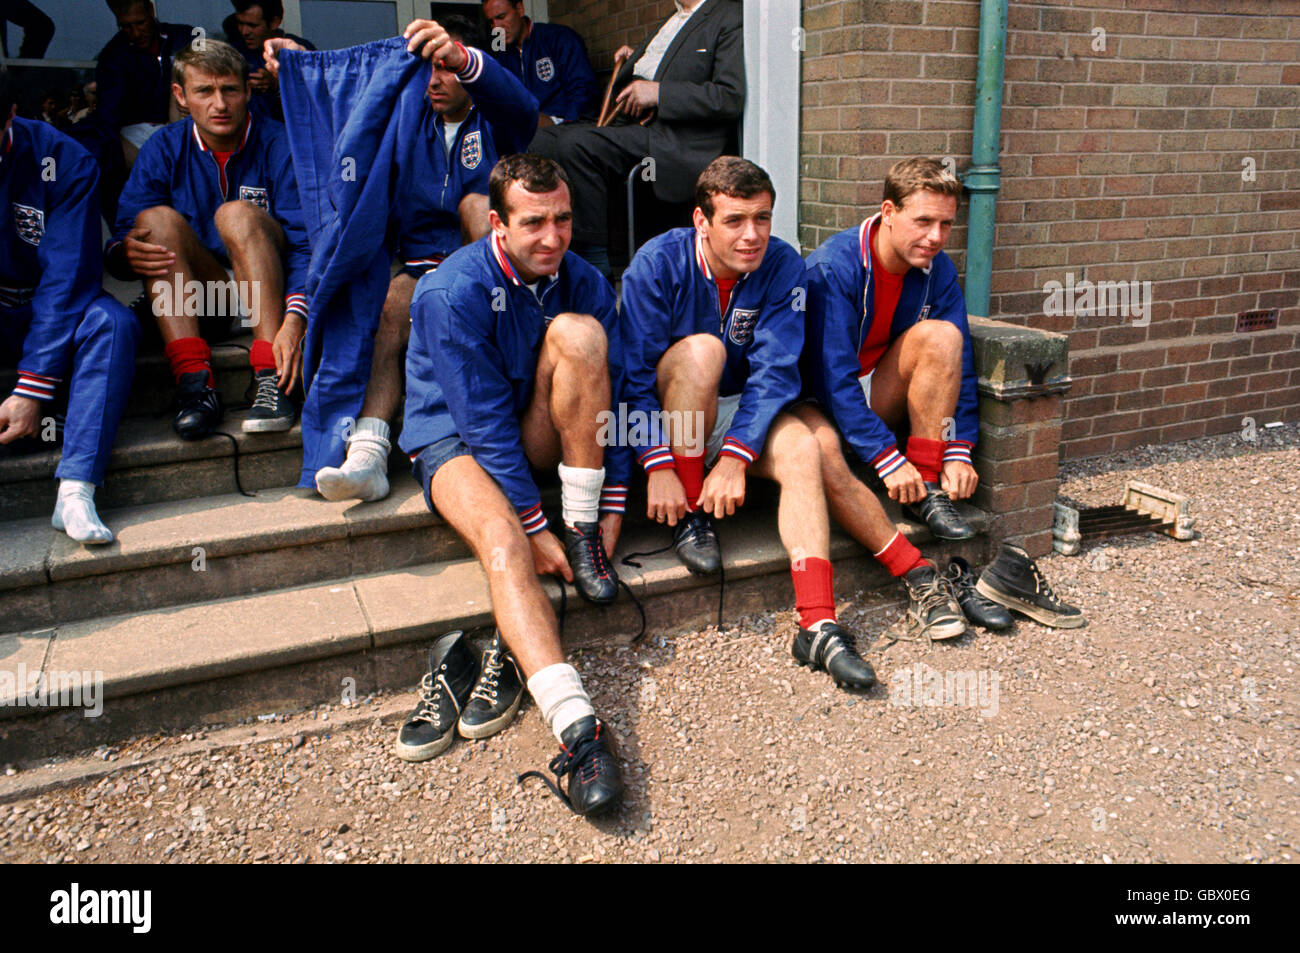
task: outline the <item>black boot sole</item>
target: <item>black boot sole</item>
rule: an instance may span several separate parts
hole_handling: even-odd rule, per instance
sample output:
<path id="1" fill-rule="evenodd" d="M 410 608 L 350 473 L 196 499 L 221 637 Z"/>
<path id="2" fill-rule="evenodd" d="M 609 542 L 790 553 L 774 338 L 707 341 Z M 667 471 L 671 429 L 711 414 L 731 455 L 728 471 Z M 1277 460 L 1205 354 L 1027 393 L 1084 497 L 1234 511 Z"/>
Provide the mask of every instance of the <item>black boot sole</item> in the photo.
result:
<path id="1" fill-rule="evenodd" d="M 1054 628 L 1080 628 L 1087 624 L 1083 615 L 1063 615 L 1024 600 L 998 589 L 981 577 L 976 584 L 976 591 L 987 598 L 1014 611 L 1018 612 L 1043 625 Z"/>

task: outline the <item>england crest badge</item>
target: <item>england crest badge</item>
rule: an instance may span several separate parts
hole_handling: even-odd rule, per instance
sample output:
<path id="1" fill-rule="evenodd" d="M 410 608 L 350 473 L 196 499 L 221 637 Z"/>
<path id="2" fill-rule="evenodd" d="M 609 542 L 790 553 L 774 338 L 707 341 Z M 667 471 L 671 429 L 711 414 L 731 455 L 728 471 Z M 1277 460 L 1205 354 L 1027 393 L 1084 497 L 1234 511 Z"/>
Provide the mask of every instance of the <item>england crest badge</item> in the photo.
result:
<path id="1" fill-rule="evenodd" d="M 270 206 L 268 193 L 266 188 L 253 187 L 241 185 L 239 191 L 239 199 L 243 201 L 247 201 L 265 211 L 270 212 Z"/>
<path id="2" fill-rule="evenodd" d="M 730 340 L 739 345 L 746 345 L 752 341 L 754 329 L 758 314 L 758 309 L 733 309 L 729 333 Z"/>
<path id="3" fill-rule="evenodd" d="M 44 211 L 34 207 L 13 203 L 14 226 L 19 237 L 24 241 L 30 244 L 39 246 L 45 230 Z"/>
<path id="4" fill-rule="evenodd" d="M 553 78 L 555 74 L 554 64 L 550 57 L 542 57 L 536 61 L 535 66 L 537 77 L 543 82 L 550 82 Z"/>
<path id="5" fill-rule="evenodd" d="M 464 137 L 461 150 L 461 161 L 465 168 L 472 170 L 478 167 L 482 159 L 482 148 L 481 131 L 475 130 Z"/>

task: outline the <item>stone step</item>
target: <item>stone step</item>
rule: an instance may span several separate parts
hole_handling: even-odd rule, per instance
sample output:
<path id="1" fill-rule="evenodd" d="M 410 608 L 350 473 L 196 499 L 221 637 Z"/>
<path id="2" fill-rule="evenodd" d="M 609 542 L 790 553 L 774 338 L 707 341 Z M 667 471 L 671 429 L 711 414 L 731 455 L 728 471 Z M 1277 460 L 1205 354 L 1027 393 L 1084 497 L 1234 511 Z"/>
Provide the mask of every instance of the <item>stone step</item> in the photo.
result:
<path id="1" fill-rule="evenodd" d="M 0 635 L 0 692 L 5 691 L 3 672 L 42 672 L 55 686 L 65 673 L 94 672 L 102 679 L 103 714 L 87 718 L 81 709 L 16 706 L 12 697 L 0 698 L 0 747 L 12 761 L 48 756 L 148 732 L 173 731 L 339 700 L 346 689 L 358 694 L 416 685 L 430 639 L 455 627 L 486 634 L 492 624 L 486 579 L 477 562 L 467 558 L 450 559 L 251 595 L 72 622 L 40 631 Z M 724 619 L 793 606 L 789 567 L 770 512 L 752 511 L 727 520 L 722 532 L 725 572 Z M 671 552 L 642 558 L 640 570 L 620 565 L 620 572 L 644 605 L 650 635 L 708 625 L 718 619 L 718 581 L 691 576 Z M 569 588 L 563 635 L 567 647 L 630 641 L 639 629 L 639 614 L 625 593 L 609 609 L 588 606 Z M 831 547 L 840 599 L 855 591 L 885 586 L 892 581 L 862 547 L 837 533 Z M 899 522 L 901 530 L 935 560 L 959 553 L 978 565 L 989 557 L 989 540 L 982 534 L 963 544 L 938 544 L 915 524 Z M 619 553 L 656 549 L 664 542 L 662 527 L 631 525 Z M 986 514 L 968 508 L 967 515 L 983 530 Z M 544 583 L 558 605 L 557 583 Z"/>
<path id="2" fill-rule="evenodd" d="M 183 441 L 171 430 L 171 416 L 126 418 L 123 422 L 110 460 L 105 482 L 95 496 L 100 510 L 236 493 L 234 446 L 238 447 L 239 478 L 247 492 L 296 485 L 301 469 L 301 425 L 282 433 L 244 434 L 240 426 L 248 411 L 227 412 L 220 429 L 230 437 L 218 434 L 199 441 Z M 23 452 L 0 452 L 0 521 L 50 517 L 58 489 L 54 477 L 59 458 L 58 450 Z"/>

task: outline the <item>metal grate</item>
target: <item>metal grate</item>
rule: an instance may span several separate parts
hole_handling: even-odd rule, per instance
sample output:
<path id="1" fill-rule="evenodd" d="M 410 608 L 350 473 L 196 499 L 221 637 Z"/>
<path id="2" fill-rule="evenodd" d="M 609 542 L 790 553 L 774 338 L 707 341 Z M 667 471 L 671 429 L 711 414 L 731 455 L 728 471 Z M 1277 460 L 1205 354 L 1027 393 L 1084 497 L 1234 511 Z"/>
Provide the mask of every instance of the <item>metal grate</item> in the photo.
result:
<path id="1" fill-rule="evenodd" d="M 1236 320 L 1236 333 L 1275 329 L 1278 325 L 1279 309 L 1273 308 L 1239 313 Z"/>
<path id="2" fill-rule="evenodd" d="M 1159 532 L 1174 529 L 1174 521 L 1164 522 L 1160 518 L 1120 505 L 1112 505 L 1079 509 L 1079 530 L 1081 542 L 1146 532 Z"/>

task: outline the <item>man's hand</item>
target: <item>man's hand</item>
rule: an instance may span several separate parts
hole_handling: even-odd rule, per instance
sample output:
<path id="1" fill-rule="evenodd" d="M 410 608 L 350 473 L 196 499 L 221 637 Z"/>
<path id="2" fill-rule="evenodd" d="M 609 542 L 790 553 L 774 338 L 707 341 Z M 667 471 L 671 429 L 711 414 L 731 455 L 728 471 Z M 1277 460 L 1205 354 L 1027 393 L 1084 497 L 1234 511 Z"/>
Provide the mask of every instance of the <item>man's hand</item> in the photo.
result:
<path id="1" fill-rule="evenodd" d="M 647 479 L 647 514 L 648 518 L 672 527 L 685 515 L 687 504 L 684 488 L 675 470 L 671 468 L 663 468 L 650 472 Z"/>
<path id="2" fill-rule="evenodd" d="M 733 515 L 744 502 L 746 481 L 746 465 L 738 459 L 729 455 L 725 455 L 720 457 L 704 482 L 699 504 L 701 509 L 717 518 Z"/>
<path id="3" fill-rule="evenodd" d="M 612 559 L 621 530 L 623 514 L 610 512 L 602 515 L 599 522 L 601 530 L 602 541 L 608 558 Z"/>
<path id="4" fill-rule="evenodd" d="M 560 575 L 567 582 L 573 583 L 573 573 L 568 563 L 564 547 L 557 537 L 549 530 L 543 530 L 528 536 L 532 551 L 536 573 L 543 576 L 550 575 Z"/>
<path id="5" fill-rule="evenodd" d="M 175 254 L 163 246 L 148 242 L 151 233 L 150 229 L 136 226 L 124 238 L 124 249 L 127 262 L 134 272 L 147 278 L 170 277 L 176 258 Z"/>
<path id="6" fill-rule="evenodd" d="M 278 374 L 278 385 L 285 394 L 290 393 L 297 382 L 302 361 L 301 343 L 306 330 L 305 321 L 295 312 L 285 313 L 283 324 L 271 344 Z"/>
<path id="7" fill-rule="evenodd" d="M 0 405 L 0 444 L 7 444 L 26 436 L 34 436 L 38 431 L 40 415 L 40 401 L 20 395 L 12 395 Z"/>
<path id="8" fill-rule="evenodd" d="M 306 51 L 302 45 L 293 40 L 283 37 L 267 39 L 263 47 L 265 66 L 272 76 L 277 78 L 280 67 L 277 57 L 278 51 L 285 50 Z"/>
<path id="9" fill-rule="evenodd" d="M 925 498 L 926 492 L 924 481 L 914 466 L 909 462 L 904 462 L 903 466 L 888 476 L 882 478 L 890 498 L 902 504 L 912 504 L 920 502 Z"/>
<path id="10" fill-rule="evenodd" d="M 274 88 L 277 84 L 277 76 L 269 71 L 269 69 L 260 69 L 251 73 L 249 77 L 249 83 L 251 91 L 255 93 L 265 93 Z"/>
<path id="11" fill-rule="evenodd" d="M 616 103 L 622 112 L 634 118 L 640 118 L 653 109 L 657 108 L 659 101 L 659 83 L 642 79 L 637 79 L 630 83 L 620 92 L 616 99 Z"/>
<path id="12" fill-rule="evenodd" d="M 963 461 L 949 461 L 943 464 L 940 480 L 940 484 L 953 500 L 960 500 L 968 498 L 974 493 L 980 478 L 972 465 Z"/>
<path id="13" fill-rule="evenodd" d="M 402 33 L 408 41 L 407 52 L 416 53 L 424 58 L 442 62 L 449 70 L 458 73 L 466 67 L 468 60 L 466 55 L 440 24 L 432 20 L 417 19 L 411 22 Z"/>
<path id="14" fill-rule="evenodd" d="M 616 63 L 617 63 L 630 57 L 634 52 L 634 48 L 625 44 L 617 50 L 614 56 Z"/>

